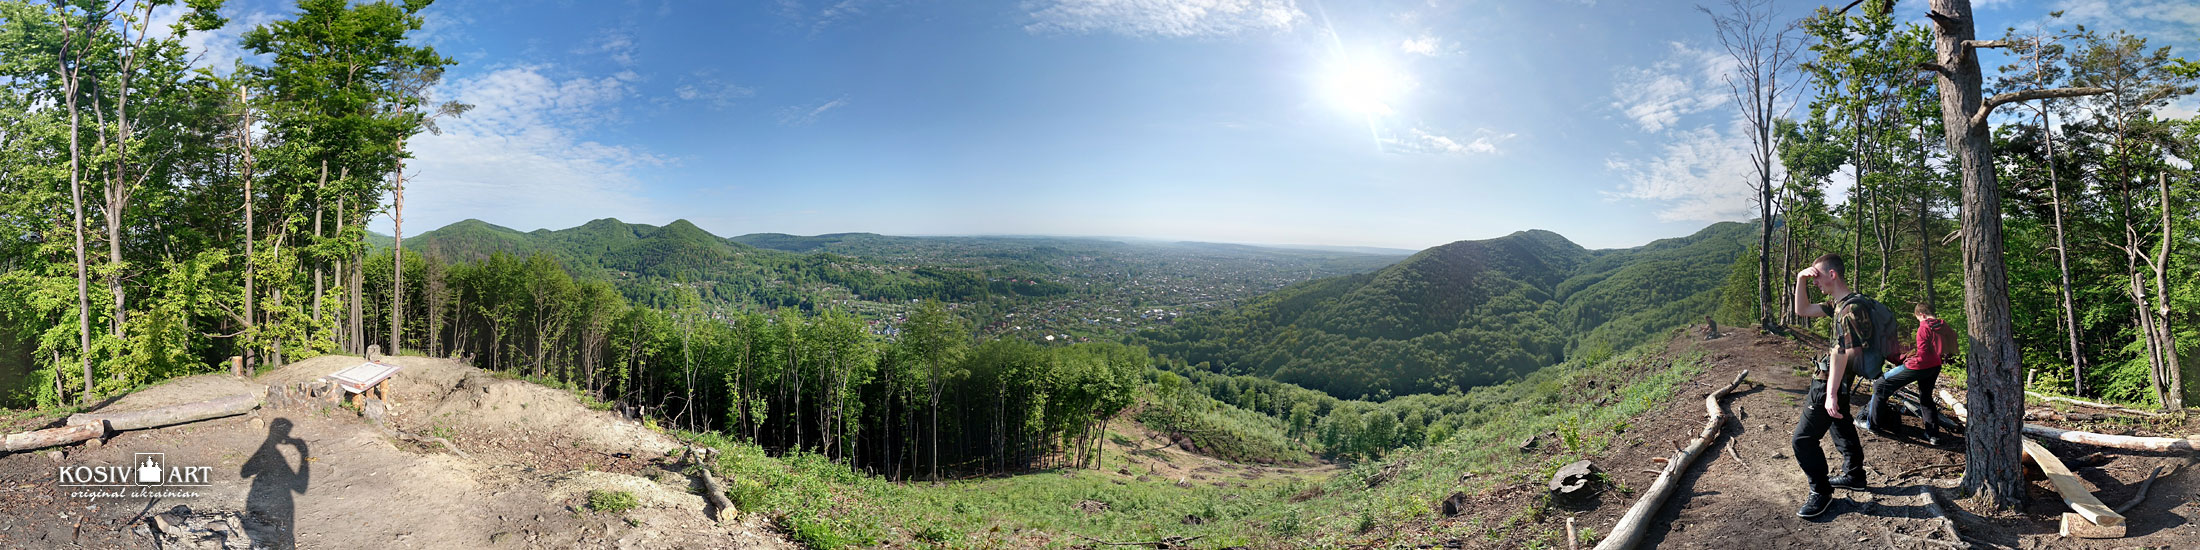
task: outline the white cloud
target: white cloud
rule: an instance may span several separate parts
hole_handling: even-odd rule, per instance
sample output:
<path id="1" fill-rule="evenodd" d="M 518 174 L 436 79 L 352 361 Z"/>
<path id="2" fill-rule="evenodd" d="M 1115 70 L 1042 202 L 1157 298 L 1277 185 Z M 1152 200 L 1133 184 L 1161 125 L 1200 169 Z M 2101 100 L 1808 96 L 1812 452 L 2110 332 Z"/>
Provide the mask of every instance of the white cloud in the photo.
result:
<path id="1" fill-rule="evenodd" d="M 1076 33 L 1109 32 L 1130 36 L 1152 36 L 1181 37 L 1234 35 L 1250 31 L 1288 31 L 1308 18 L 1297 6 L 1294 0 L 1047 0 L 1025 2 L 1024 7 L 1036 21 L 1024 27 L 1030 32 L 1065 32 Z"/>
<path id="2" fill-rule="evenodd" d="M 1441 38 L 1431 35 L 1424 35 L 1420 37 L 1404 40 L 1401 44 L 1401 50 L 1405 52 L 1427 56 L 1435 56 L 1447 49 L 1445 43 Z"/>
<path id="3" fill-rule="evenodd" d="M 281 15 L 265 12 L 254 12 L 240 16 L 226 11 L 223 16 L 230 19 L 224 27 L 205 31 L 192 31 L 181 37 L 180 42 L 192 55 L 193 66 L 211 69 L 223 75 L 231 72 L 237 61 L 251 55 L 241 45 L 242 34 L 254 27 L 282 19 Z M 149 34 L 157 38 L 167 38 L 173 35 L 172 26 L 191 11 L 186 6 L 170 5 L 155 8 L 150 19 Z"/>
<path id="4" fill-rule="evenodd" d="M 1644 131 L 1657 132 L 1673 127 L 1684 116 L 1715 108 L 1727 102 L 1730 96 L 1724 78 L 1734 63 L 1722 52 L 1694 48 L 1674 41 L 1667 57 L 1648 67 L 1628 67 L 1619 70 L 1614 85 L 1612 106 L 1622 111 L 1627 118 Z"/>
<path id="5" fill-rule="evenodd" d="M 779 123 L 784 126 L 805 126 L 815 122 L 824 114 L 829 111 L 847 105 L 848 99 L 844 96 L 812 105 L 799 105 L 782 108 L 779 112 Z"/>
<path id="6" fill-rule="evenodd" d="M 1619 175 L 1623 182 L 1617 190 L 1604 192 L 1607 198 L 1641 200 L 1658 206 L 1657 218 L 1666 221 L 1716 221 L 1753 219 L 1756 215 L 1750 184 L 1755 174 L 1749 155 L 1749 141 L 1742 131 L 1722 133 L 1709 126 L 1690 130 L 1676 130 L 1654 159 L 1607 159 L 1606 169 Z"/>
<path id="7" fill-rule="evenodd" d="M 1419 127 L 1408 129 L 1410 137 L 1384 139 L 1385 144 L 1390 146 L 1390 150 L 1399 152 L 1454 155 L 1495 154 L 1500 152 L 1498 145 L 1518 136 L 1513 133 L 1502 133 L 1488 129 L 1477 129 L 1472 139 L 1456 138 L 1432 132 Z"/>
<path id="8" fill-rule="evenodd" d="M 587 128 L 618 120 L 616 105 L 633 95 L 631 72 L 600 78 L 556 78 L 550 66 L 514 66 L 444 83 L 435 90 L 436 96 L 476 105 L 462 117 L 439 121 L 443 134 L 418 134 L 408 145 L 416 158 L 408 163 L 406 215 L 416 232 L 467 218 L 481 218 L 517 228 L 566 227 L 596 218 L 653 219 L 659 210 L 640 194 L 634 170 L 667 164 L 664 158 L 629 147 L 592 141 L 585 137 Z"/>
<path id="9" fill-rule="evenodd" d="M 2062 11 L 2066 22 L 2107 29 L 2125 29 L 2144 36 L 2170 40 L 2189 40 L 2200 39 L 2200 5 L 2187 0 L 2064 0 L 2056 5 L 2055 11 Z"/>

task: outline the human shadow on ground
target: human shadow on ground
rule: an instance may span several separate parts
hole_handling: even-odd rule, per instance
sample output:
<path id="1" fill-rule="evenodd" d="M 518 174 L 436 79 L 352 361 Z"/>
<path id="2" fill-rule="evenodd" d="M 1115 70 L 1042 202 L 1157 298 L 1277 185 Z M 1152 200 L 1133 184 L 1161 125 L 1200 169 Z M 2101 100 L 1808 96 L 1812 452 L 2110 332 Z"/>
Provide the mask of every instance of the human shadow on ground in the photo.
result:
<path id="1" fill-rule="evenodd" d="M 246 511 L 269 527 L 253 538 L 279 550 L 295 548 L 296 535 L 294 494 L 305 494 L 310 480 L 310 454 L 306 442 L 290 434 L 294 423 L 286 418 L 276 418 L 269 422 L 267 437 L 255 453 L 242 465 L 239 476 L 252 479 L 246 502 Z M 297 465 L 294 469 L 280 449 L 286 445 L 296 447 Z"/>

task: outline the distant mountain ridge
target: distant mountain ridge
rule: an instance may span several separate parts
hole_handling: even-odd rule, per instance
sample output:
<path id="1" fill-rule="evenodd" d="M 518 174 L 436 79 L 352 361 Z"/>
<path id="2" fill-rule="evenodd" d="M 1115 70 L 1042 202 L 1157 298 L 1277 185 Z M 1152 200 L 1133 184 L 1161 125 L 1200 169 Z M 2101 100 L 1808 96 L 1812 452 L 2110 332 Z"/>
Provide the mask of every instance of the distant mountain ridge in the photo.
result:
<path id="1" fill-rule="evenodd" d="M 1059 237 L 908 237 L 861 233 L 840 233 L 806 236 L 768 232 L 721 238 L 683 219 L 658 227 L 604 218 L 566 229 L 522 231 L 471 218 L 405 239 L 406 251 L 456 262 L 480 262 L 499 254 L 523 257 L 538 254 L 551 256 L 577 275 L 600 275 L 622 282 L 620 289 L 636 301 L 646 301 L 670 288 L 697 288 L 703 298 L 760 303 L 768 307 L 809 304 L 819 296 L 893 300 L 932 298 L 954 301 L 978 300 L 989 296 L 1050 296 L 1072 291 L 1058 281 L 1061 267 L 1047 262 L 1143 250 L 1195 251 L 1199 256 L 1235 258 L 1263 266 L 1284 260 L 1298 266 L 1318 265 L 1322 274 L 1368 271 L 1388 264 L 1401 256 L 1195 243 L 1130 244 L 1106 239 Z M 387 246 L 389 237 L 379 237 L 379 246 Z"/>
<path id="2" fill-rule="evenodd" d="M 1143 332 L 1138 338 L 1157 352 L 1227 373 L 1257 375 L 1324 391 L 1343 398 L 1437 392 L 1500 382 L 1564 360 L 1572 352 L 1626 348 L 1664 329 L 1696 319 L 1714 310 L 1727 270 L 1747 248 L 1753 226 L 1726 221 L 1693 234 L 1629 249 L 1588 250 L 1553 232 L 1534 229 L 1488 240 L 1460 241 L 1428 249 L 1379 271 L 1303 282 L 1249 302 L 1233 310 L 1183 319 L 1171 327 Z"/>

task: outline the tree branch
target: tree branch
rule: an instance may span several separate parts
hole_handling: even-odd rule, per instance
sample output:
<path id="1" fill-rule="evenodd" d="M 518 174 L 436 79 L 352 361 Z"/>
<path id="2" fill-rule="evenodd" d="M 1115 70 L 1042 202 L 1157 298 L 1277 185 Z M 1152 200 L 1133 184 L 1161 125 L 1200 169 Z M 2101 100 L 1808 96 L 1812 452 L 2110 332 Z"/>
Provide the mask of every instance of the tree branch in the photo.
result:
<path id="1" fill-rule="evenodd" d="M 1974 125 L 1981 125 L 1985 123 L 1988 116 L 1994 108 L 2007 103 L 2046 99 L 2089 96 L 2109 93 L 2111 89 L 2095 87 L 2065 87 L 2067 88 L 2038 89 L 1998 94 L 1984 102 L 1977 113 L 1972 116 L 1970 123 Z"/>
<path id="2" fill-rule="evenodd" d="M 1928 11 L 1927 16 L 1935 23 L 1937 27 L 1944 29 L 1956 22 L 1955 18 L 1951 16 L 1943 14 L 1937 11 Z"/>
<path id="3" fill-rule="evenodd" d="M 2012 44 L 2005 40 L 1988 40 L 1984 41 L 1978 40 L 1964 40 L 1963 45 L 1967 47 L 1978 48 L 2001 48 L 2008 47 Z"/>
<path id="4" fill-rule="evenodd" d="M 1931 71 L 1939 74 L 1944 77 L 1953 78 L 1953 71 L 1945 66 L 1938 63 L 1930 62 L 1921 62 L 1914 66 L 1915 69 L 1923 71 Z"/>

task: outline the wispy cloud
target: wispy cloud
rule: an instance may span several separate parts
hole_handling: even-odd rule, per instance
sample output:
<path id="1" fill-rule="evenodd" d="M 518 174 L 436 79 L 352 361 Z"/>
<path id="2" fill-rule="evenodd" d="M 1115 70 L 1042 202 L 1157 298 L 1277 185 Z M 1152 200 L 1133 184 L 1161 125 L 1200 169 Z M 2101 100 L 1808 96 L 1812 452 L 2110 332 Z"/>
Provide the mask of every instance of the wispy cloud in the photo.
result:
<path id="1" fill-rule="evenodd" d="M 1731 60 L 1723 53 L 1711 50 L 1694 48 L 1675 41 L 1669 45 L 1671 52 L 1663 59 L 1648 67 L 1626 67 L 1619 70 L 1615 78 L 1612 107 L 1618 109 L 1640 129 L 1650 132 L 1658 132 L 1674 126 L 1684 116 L 1704 111 L 1724 104 L 1729 96 L 1724 77 L 1732 66 Z"/>
<path id="2" fill-rule="evenodd" d="M 1079 33 L 1108 32 L 1129 36 L 1191 37 L 1234 35 L 1251 31 L 1288 31 L 1308 18 L 1293 0 L 1046 0 L 1025 2 L 1024 7 L 1035 21 L 1025 27 L 1028 32 L 1038 33 L 1057 32 Z"/>
<path id="3" fill-rule="evenodd" d="M 1408 129 L 1408 136 L 1386 139 L 1387 150 L 1396 152 L 1453 155 L 1479 155 L 1496 154 L 1500 152 L 1499 145 L 1515 138 L 1518 134 L 1499 132 L 1485 128 L 1475 130 L 1473 138 L 1457 138 L 1441 134 L 1419 127 Z"/>
<path id="4" fill-rule="evenodd" d="M 1613 158 L 1606 161 L 1606 169 L 1619 175 L 1623 182 L 1617 190 L 1604 192 L 1607 198 L 1641 200 L 1658 205 L 1657 219 L 1668 221 L 1716 221 L 1749 219 L 1755 217 L 1751 191 L 1748 183 L 1754 173 L 1748 152 L 1749 144 L 1744 134 L 1738 131 L 1722 132 L 1708 127 L 1674 131 L 1655 157 L 1646 160 Z"/>
<path id="5" fill-rule="evenodd" d="M 1431 34 L 1405 40 L 1400 45 L 1402 51 L 1425 56 L 1436 56 L 1448 49 L 1444 40 Z"/>
<path id="6" fill-rule="evenodd" d="M 559 70 L 549 66 L 512 66 L 444 83 L 434 91 L 437 96 L 476 105 L 464 116 L 439 122 L 443 134 L 419 134 L 408 144 L 416 158 L 407 165 L 415 179 L 407 184 L 407 218 L 419 227 L 435 227 L 465 218 L 483 218 L 520 228 L 569 226 L 591 219 L 613 216 L 629 219 L 653 219 L 661 211 L 640 195 L 635 170 L 668 164 L 668 159 L 624 145 L 599 143 L 586 138 L 590 127 L 618 121 L 616 105 L 633 96 L 632 72 L 604 77 L 557 77 Z"/>
<path id="7" fill-rule="evenodd" d="M 847 105 L 848 99 L 845 95 L 813 105 L 799 105 L 782 108 L 779 112 L 779 123 L 784 126 L 804 126 L 814 123 L 827 112 Z"/>
<path id="8" fill-rule="evenodd" d="M 892 5 L 889 0 L 827 0 L 820 2 L 806 2 L 802 0 L 778 0 L 775 11 L 780 16 L 808 28 L 813 32 L 823 30 L 836 24 L 867 15 L 880 5 Z"/>
<path id="9" fill-rule="evenodd" d="M 605 29 L 587 44 L 571 52 L 577 54 L 602 54 L 619 66 L 630 67 L 634 65 L 637 46 L 634 30 L 626 28 Z"/>
<path id="10" fill-rule="evenodd" d="M 705 102 L 713 109 L 722 110 L 736 105 L 739 101 L 753 97 L 757 91 L 753 88 L 725 81 L 715 76 L 715 70 L 699 71 L 681 79 L 680 84 L 673 89 L 674 96 L 683 101 Z"/>

